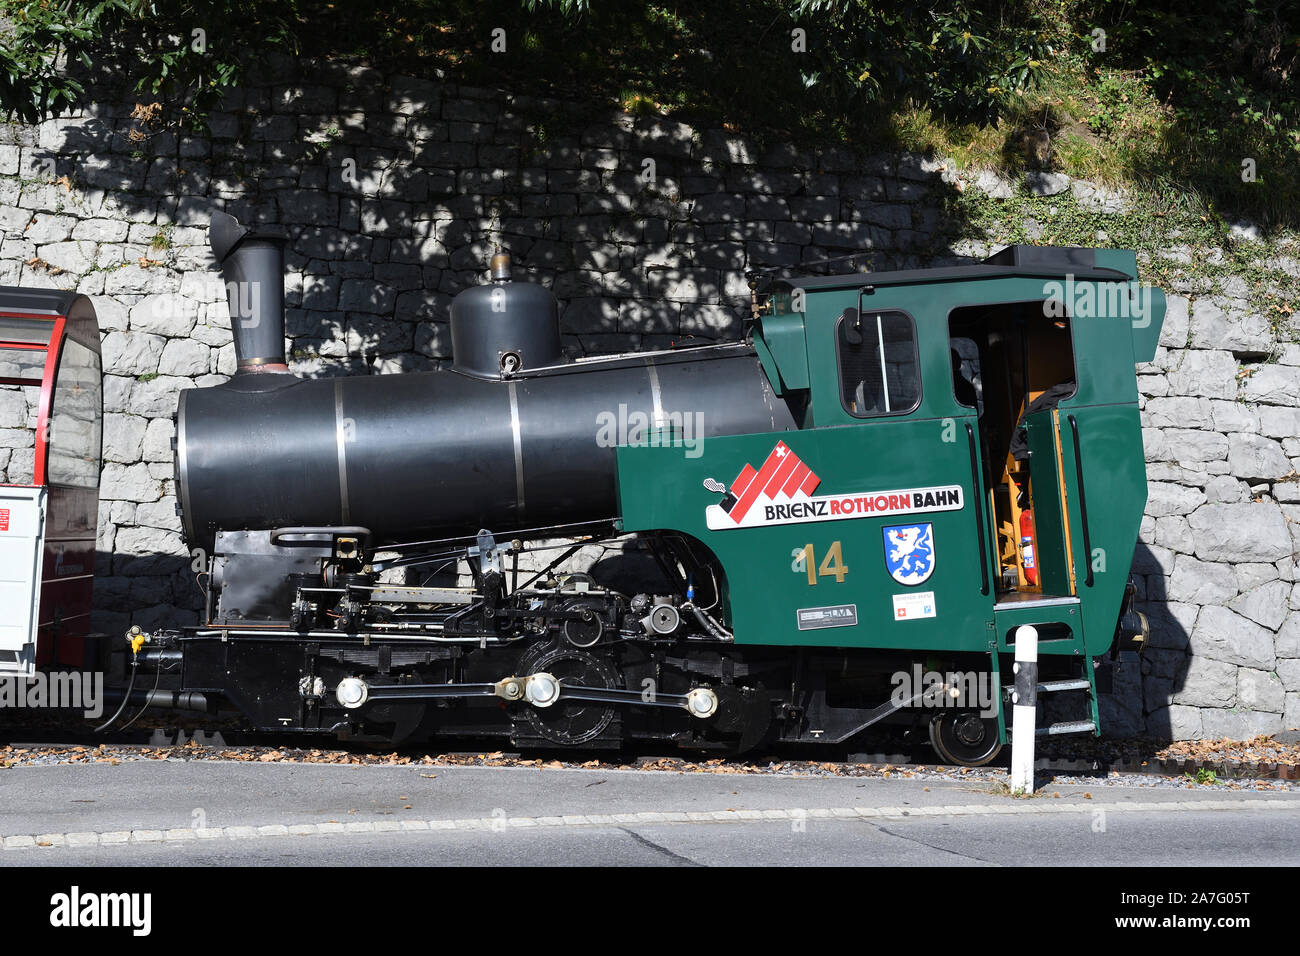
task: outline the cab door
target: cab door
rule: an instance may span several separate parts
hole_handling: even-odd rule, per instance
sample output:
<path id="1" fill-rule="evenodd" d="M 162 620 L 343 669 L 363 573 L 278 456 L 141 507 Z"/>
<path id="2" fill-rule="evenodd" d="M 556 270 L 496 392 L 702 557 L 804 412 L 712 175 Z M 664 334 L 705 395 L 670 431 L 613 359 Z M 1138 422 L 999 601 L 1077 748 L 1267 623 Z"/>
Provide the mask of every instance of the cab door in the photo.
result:
<path id="1" fill-rule="evenodd" d="M 1100 625 L 1086 634 L 1089 653 L 1101 653 L 1109 647 L 1128 579 L 1131 560 L 1146 500 L 1146 487 L 1140 417 L 1136 403 L 1087 406 L 1068 404 L 1052 411 L 1050 424 L 1059 448 L 1059 479 L 1064 507 L 1063 526 L 1072 590 L 1082 602 L 1085 621 L 1096 620 Z"/>

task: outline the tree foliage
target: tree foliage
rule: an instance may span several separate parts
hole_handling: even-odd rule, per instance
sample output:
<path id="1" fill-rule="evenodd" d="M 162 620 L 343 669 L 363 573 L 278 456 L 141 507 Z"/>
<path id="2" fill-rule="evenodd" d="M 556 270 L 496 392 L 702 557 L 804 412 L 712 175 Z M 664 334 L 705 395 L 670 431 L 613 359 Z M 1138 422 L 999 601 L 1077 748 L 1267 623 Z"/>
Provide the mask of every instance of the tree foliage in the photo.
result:
<path id="1" fill-rule="evenodd" d="M 28 122 L 59 115 L 85 103 L 87 78 L 109 75 L 125 80 L 133 93 L 167 101 L 178 118 L 199 118 L 244 77 L 246 70 L 274 52 L 296 52 L 300 25 L 298 4 L 237 0 L 0 0 L 0 111 Z"/>
<path id="2" fill-rule="evenodd" d="M 802 0 L 795 6 L 795 20 L 812 20 L 824 34 L 826 40 L 817 46 L 817 70 L 806 75 L 808 85 L 826 84 L 845 109 L 876 103 L 894 106 L 906 101 L 926 104 L 942 114 L 992 121 L 1005 97 L 1017 90 L 1036 85 L 1051 50 L 1046 29 L 1032 5 L 1021 3 L 982 4 L 955 0 L 940 0 L 924 8 L 846 0 Z"/>
<path id="3" fill-rule="evenodd" d="M 695 105 L 745 125 L 760 117 L 777 126 L 828 118 L 852 121 L 872 107 L 914 97 L 941 109 L 991 118 L 1003 93 L 1034 80 L 1042 59 L 1043 37 L 1028 7 L 943 0 L 927 10 L 906 12 L 862 0 L 734 0 L 679 6 L 628 2 L 594 5 L 585 0 L 415 0 L 381 8 L 292 0 L 0 0 L 0 15 L 10 22 L 0 46 L 0 107 L 28 121 L 70 110 L 85 94 L 78 68 L 118 71 L 137 92 L 168 97 L 172 108 L 200 113 L 270 52 L 296 52 L 307 56 L 385 58 L 416 72 L 434 65 L 572 88 L 587 85 L 605 93 L 633 91 L 670 106 Z M 498 26 L 514 41 L 512 56 L 493 59 L 488 33 Z"/>
<path id="4" fill-rule="evenodd" d="M 114 95 L 101 84 L 119 83 L 147 103 L 158 102 L 167 120 L 195 122 L 273 55 L 371 64 L 385 71 L 556 95 L 565 99 L 706 120 L 757 136 L 880 147 L 906 114 L 957 128 L 1015 126 L 1031 114 L 1067 113 L 1039 125 L 1083 126 L 1133 160 L 1124 171 L 1221 191 L 1245 157 L 1273 175 L 1294 173 L 1300 154 L 1300 6 L 1292 0 L 1244 0 L 1215 6 L 1160 0 L 932 0 L 922 6 L 863 0 L 711 0 L 707 3 L 569 0 L 405 0 L 390 4 L 346 4 L 330 0 L 0 0 L 0 112 L 30 122 L 69 111 L 93 96 Z"/>

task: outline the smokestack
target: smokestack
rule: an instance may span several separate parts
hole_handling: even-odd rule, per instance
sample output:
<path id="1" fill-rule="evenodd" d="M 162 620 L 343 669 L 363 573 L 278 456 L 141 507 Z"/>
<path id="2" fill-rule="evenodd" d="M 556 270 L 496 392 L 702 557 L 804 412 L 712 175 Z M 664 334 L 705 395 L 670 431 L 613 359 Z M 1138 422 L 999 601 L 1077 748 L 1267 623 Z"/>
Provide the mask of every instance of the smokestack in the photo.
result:
<path id="1" fill-rule="evenodd" d="M 209 238 L 212 251 L 221 269 L 226 288 L 237 362 L 237 374 L 252 372 L 288 372 L 284 350 L 284 239 L 256 233 L 226 213 L 214 212 L 210 218 Z"/>

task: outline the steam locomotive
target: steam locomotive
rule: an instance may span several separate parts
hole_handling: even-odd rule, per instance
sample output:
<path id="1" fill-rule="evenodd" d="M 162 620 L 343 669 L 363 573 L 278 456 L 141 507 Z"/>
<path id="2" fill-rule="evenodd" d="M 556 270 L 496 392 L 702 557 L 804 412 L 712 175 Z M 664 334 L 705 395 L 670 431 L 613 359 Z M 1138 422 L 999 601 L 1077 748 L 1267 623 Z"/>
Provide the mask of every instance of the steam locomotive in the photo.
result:
<path id="1" fill-rule="evenodd" d="M 517 747 L 617 748 L 634 741 L 737 752 L 765 743 L 849 744 L 877 724 L 922 736 L 946 760 L 973 765 L 991 761 L 1008 737 L 1003 708 L 1017 626 L 1038 627 L 1045 690 L 1076 695 L 1077 719 L 1043 723 L 1040 733 L 1099 732 L 1098 693 L 1114 650 L 1144 638 L 1128 572 L 1146 496 L 1134 363 L 1152 359 L 1164 311 L 1164 295 L 1139 284 L 1133 252 L 1013 246 L 974 266 L 827 276 L 750 275 L 751 312 L 742 341 L 606 357 L 567 359 L 562 351 L 556 300 L 544 287 L 512 278 L 508 256 L 493 257 L 488 283 L 462 291 L 451 304 L 452 364 L 433 372 L 304 380 L 290 373 L 284 357 L 283 242 L 214 213 L 209 239 L 226 283 L 239 371 L 225 384 L 182 392 L 176 415 L 175 464 L 178 510 L 205 589 L 200 626 L 128 634 L 139 660 L 178 662 L 189 699 L 237 707 L 257 729 L 401 742 L 440 735 L 506 737 Z"/>

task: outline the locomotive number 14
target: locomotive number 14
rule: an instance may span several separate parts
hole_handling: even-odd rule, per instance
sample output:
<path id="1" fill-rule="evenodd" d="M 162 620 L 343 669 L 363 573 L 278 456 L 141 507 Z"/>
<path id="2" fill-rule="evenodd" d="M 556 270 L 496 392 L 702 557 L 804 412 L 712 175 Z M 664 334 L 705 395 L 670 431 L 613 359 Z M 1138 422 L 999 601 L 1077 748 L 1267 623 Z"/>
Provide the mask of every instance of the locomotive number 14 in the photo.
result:
<path id="1" fill-rule="evenodd" d="M 806 572 L 809 585 L 817 585 L 819 576 L 834 576 L 837 583 L 842 583 L 849 570 L 843 562 L 842 547 L 840 540 L 831 543 L 822 560 L 820 566 L 816 564 L 814 546 L 811 542 L 791 552 L 792 561 L 791 568 L 795 573 Z"/>

